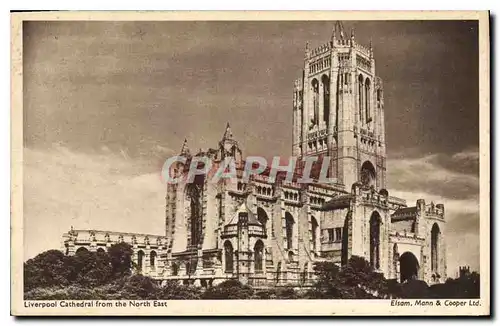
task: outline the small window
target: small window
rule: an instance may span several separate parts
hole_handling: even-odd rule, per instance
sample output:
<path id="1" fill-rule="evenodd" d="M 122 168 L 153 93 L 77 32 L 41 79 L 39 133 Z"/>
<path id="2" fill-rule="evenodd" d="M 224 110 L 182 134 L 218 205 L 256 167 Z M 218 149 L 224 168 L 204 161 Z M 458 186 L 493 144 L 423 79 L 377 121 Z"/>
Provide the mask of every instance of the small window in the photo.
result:
<path id="1" fill-rule="evenodd" d="M 339 228 L 335 228 L 335 241 L 337 242 L 341 242 L 342 240 L 342 228 L 338 227 Z"/>
<path id="2" fill-rule="evenodd" d="M 328 229 L 328 242 L 334 242 L 334 229 Z"/>

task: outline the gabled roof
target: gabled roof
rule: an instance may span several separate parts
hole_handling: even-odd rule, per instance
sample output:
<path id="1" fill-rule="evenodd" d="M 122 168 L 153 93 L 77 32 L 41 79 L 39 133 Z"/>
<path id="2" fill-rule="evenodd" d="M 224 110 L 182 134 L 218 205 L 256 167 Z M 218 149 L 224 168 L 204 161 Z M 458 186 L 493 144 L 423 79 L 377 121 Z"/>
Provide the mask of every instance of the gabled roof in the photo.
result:
<path id="1" fill-rule="evenodd" d="M 342 209 L 349 208 L 350 206 L 351 200 L 353 199 L 353 195 L 349 194 L 345 194 L 347 195 L 341 195 L 332 199 L 324 204 L 321 208 L 321 210 L 326 211 L 328 211 L 338 209 Z"/>
<path id="2" fill-rule="evenodd" d="M 247 202 L 243 202 L 240 206 L 236 212 L 233 217 L 227 225 L 237 225 L 239 221 L 240 215 L 240 213 L 247 213 L 248 215 L 248 224 L 251 225 L 257 225 L 261 226 L 261 224 L 252 212 L 248 207 L 246 203 Z"/>

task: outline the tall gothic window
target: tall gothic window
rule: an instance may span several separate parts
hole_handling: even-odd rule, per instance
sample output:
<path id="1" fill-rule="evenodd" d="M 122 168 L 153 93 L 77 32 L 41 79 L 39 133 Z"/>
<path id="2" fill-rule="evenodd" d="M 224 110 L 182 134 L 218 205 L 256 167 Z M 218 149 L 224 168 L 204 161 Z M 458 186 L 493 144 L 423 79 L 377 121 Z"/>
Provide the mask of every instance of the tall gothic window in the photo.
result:
<path id="1" fill-rule="evenodd" d="M 431 268 L 432 272 L 436 272 L 438 270 L 439 260 L 439 250 L 440 230 L 438 224 L 434 224 L 431 230 Z"/>
<path id="2" fill-rule="evenodd" d="M 154 269 L 155 268 L 157 255 L 155 251 L 151 251 L 150 256 L 150 265 L 151 269 Z"/>
<path id="3" fill-rule="evenodd" d="M 263 230 L 267 235 L 267 227 L 268 217 L 265 211 L 265 210 L 260 207 L 258 207 L 257 210 L 257 218 L 258 220 L 261 224 L 263 228 Z"/>
<path id="4" fill-rule="evenodd" d="M 224 244 L 225 267 L 225 272 L 228 273 L 234 272 L 233 271 L 234 267 L 233 260 L 233 248 L 231 242 L 227 241 Z"/>
<path id="5" fill-rule="evenodd" d="M 317 79 L 313 79 L 312 83 L 313 95 L 313 108 L 314 112 L 313 119 L 313 125 L 317 125 L 318 124 L 319 116 L 319 83 Z"/>
<path id="6" fill-rule="evenodd" d="M 195 182 L 188 184 L 186 189 L 190 204 L 190 243 L 191 247 L 196 248 L 201 243 L 202 233 L 202 206 L 201 200 L 202 190 L 202 186 Z"/>
<path id="7" fill-rule="evenodd" d="M 318 227 L 318 223 L 316 219 L 312 216 L 311 217 L 311 235 L 312 247 L 313 251 L 316 251 L 317 249 L 317 239 Z"/>
<path id="8" fill-rule="evenodd" d="M 325 75 L 322 76 L 323 92 L 323 120 L 327 126 L 329 124 L 330 108 L 330 79 Z"/>
<path id="9" fill-rule="evenodd" d="M 380 215 L 375 211 L 370 218 L 370 264 L 376 269 L 380 269 L 380 222 L 381 224 Z"/>
<path id="10" fill-rule="evenodd" d="M 294 220 L 291 214 L 287 212 L 286 211 L 285 220 L 286 240 L 287 245 L 287 249 L 293 249 L 293 236 Z"/>
<path id="11" fill-rule="evenodd" d="M 139 250 L 137 254 L 137 266 L 139 270 L 142 270 L 143 266 L 144 258 L 144 252 L 141 250 Z"/>
<path id="12" fill-rule="evenodd" d="M 365 105 L 366 121 L 367 123 L 370 122 L 371 118 L 371 91 L 370 86 L 371 88 L 370 81 L 367 77 L 366 79 L 365 84 Z"/>
<path id="13" fill-rule="evenodd" d="M 364 119 L 363 110 L 364 106 L 363 93 L 364 93 L 363 76 L 360 74 L 358 78 L 358 104 L 359 118 L 361 123 L 363 123 Z"/>
<path id="14" fill-rule="evenodd" d="M 259 273 L 263 271 L 263 254 L 264 246 L 262 242 L 263 241 L 258 240 L 255 245 L 254 248 L 254 266 L 255 272 Z"/>

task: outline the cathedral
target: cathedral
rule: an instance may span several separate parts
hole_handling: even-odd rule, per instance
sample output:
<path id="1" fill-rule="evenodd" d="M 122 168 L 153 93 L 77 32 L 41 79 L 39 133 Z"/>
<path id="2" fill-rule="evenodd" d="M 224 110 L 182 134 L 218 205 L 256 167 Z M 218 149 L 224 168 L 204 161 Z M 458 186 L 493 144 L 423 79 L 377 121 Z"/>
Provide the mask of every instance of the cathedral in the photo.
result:
<path id="1" fill-rule="evenodd" d="M 193 154 L 185 141 L 179 154 L 187 159 L 187 163 L 177 162 L 173 170 L 176 175 L 185 175 L 191 159 L 198 156 L 208 157 L 217 165 L 229 156 L 236 161 L 237 181 L 222 180 L 216 183 L 209 182 L 205 176 L 198 174 L 193 181 L 167 185 L 165 234 L 154 235 L 92 230 L 71 230 L 63 235 L 63 251 L 70 256 L 81 250 L 102 251 L 114 243 L 127 242 L 133 246 L 137 271 L 160 281 L 171 280 L 207 287 L 232 278 L 256 287 L 285 286 L 308 286 L 314 279 L 313 266 L 315 262 L 328 261 L 343 265 L 353 255 L 364 257 L 373 267 L 387 278 L 404 282 L 411 279 L 423 280 L 430 284 L 446 281 L 446 266 L 444 206 L 420 199 L 414 204 L 393 196 L 386 188 L 386 148 L 383 82 L 377 75 L 372 46 L 365 47 L 356 42 L 353 31 L 349 36 L 345 35 L 341 23 L 336 23 L 330 41 L 316 48 L 306 45 L 303 72 L 293 85 L 293 106 L 290 111 L 293 116 L 292 154 L 298 161 L 292 181 L 279 174 L 276 180 L 270 180 L 268 172 L 253 176 L 248 180 L 241 178 L 245 161 L 240 144 L 228 124 L 219 143 L 213 148 Z M 304 160 L 312 156 L 328 158 L 328 173 L 336 183 L 322 183 L 315 179 L 306 184 L 296 182 L 301 174 Z"/>

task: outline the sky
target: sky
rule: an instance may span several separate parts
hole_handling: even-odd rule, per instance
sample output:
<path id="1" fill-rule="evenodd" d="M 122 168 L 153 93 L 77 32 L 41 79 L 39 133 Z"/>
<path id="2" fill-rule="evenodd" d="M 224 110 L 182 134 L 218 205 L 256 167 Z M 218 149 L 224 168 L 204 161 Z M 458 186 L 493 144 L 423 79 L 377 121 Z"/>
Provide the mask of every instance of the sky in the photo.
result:
<path id="1" fill-rule="evenodd" d="M 291 155 L 293 82 L 301 75 L 306 41 L 313 47 L 329 42 L 334 21 L 212 22 L 42 22 L 24 22 L 23 30 L 24 90 L 24 179 L 25 258 L 30 258 L 44 250 L 61 247 L 61 235 L 71 227 L 164 234 L 165 188 L 160 181 L 160 170 L 166 158 L 179 151 L 186 137 L 192 150 L 217 146 L 228 121 L 245 155 Z M 453 276 L 459 265 L 470 265 L 472 269 L 479 270 L 479 118 L 478 27 L 476 22 L 458 21 L 355 21 L 343 23 L 346 33 L 354 29 L 356 41 L 367 46 L 372 41 L 377 73 L 384 81 L 388 189 L 391 195 L 402 196 L 413 206 L 418 198 L 445 204 L 447 225 L 448 271 Z"/>

